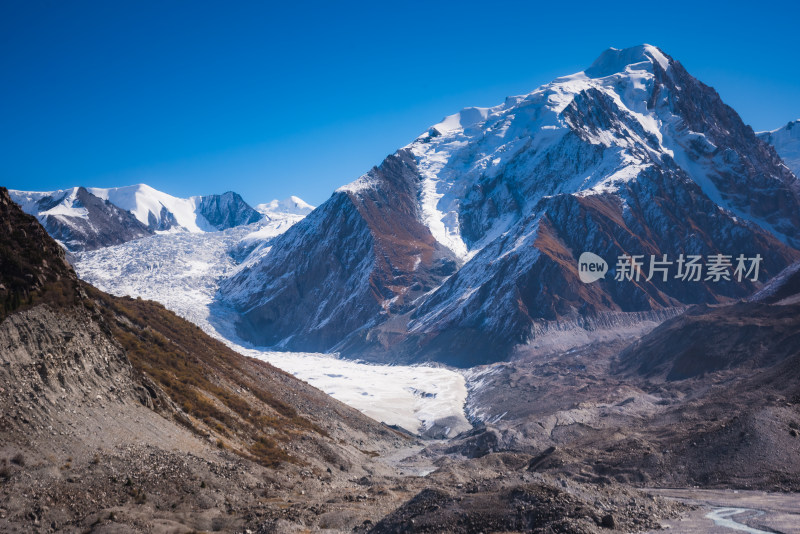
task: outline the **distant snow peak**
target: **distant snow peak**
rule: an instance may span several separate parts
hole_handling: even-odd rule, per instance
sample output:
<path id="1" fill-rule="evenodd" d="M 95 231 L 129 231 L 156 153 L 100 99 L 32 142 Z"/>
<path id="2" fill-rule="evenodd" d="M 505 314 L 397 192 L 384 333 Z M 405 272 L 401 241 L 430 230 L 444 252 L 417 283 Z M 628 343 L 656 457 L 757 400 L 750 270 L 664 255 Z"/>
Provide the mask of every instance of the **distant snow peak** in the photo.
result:
<path id="1" fill-rule="evenodd" d="M 660 159 L 664 154 L 673 157 L 673 150 L 664 145 L 659 118 L 648 107 L 655 75 L 655 63 L 666 71 L 671 60 L 656 47 L 646 44 L 622 50 L 612 48 L 606 51 L 586 71 L 557 79 L 525 96 L 507 97 L 503 104 L 492 107 L 467 107 L 434 125 L 405 148 L 414 155 L 421 178 L 418 190 L 420 217 L 438 243 L 446 247 L 463 261 L 473 256 L 478 245 L 487 243 L 485 235 L 503 233 L 517 221 L 523 198 L 530 207 L 547 195 L 563 192 L 576 194 L 584 191 L 607 192 L 637 176 L 637 171 L 647 167 L 651 158 Z M 470 204 L 486 201 L 499 217 L 481 222 L 478 226 L 463 217 Z M 567 155 L 566 150 L 586 150 L 564 144 L 574 133 L 589 144 L 607 149 L 592 162 L 584 154 Z M 538 183 L 523 197 L 510 199 L 507 184 L 531 182 Z M 356 191 L 375 186 L 366 175 L 341 190 Z M 505 189 L 498 198 L 480 198 L 493 189 Z M 584 162 L 572 167 L 565 160 L 568 156 Z"/>
<path id="2" fill-rule="evenodd" d="M 773 145 L 778 154 L 796 177 L 800 178 L 800 119 L 791 121 L 784 126 L 771 131 L 761 132 L 757 134 L 758 137 L 769 144 Z"/>
<path id="3" fill-rule="evenodd" d="M 157 190 L 145 184 L 134 185 L 114 188 L 88 188 L 89 192 L 96 196 L 113 204 L 122 209 L 131 213 L 141 222 L 154 231 L 182 230 L 192 232 L 199 232 L 208 231 L 212 229 L 208 223 L 196 213 L 196 198 L 181 199 Z"/>
<path id="4" fill-rule="evenodd" d="M 52 236 L 72 251 L 90 250 L 118 244 L 155 233 L 172 232 L 202 233 L 221 230 L 258 221 L 263 217 L 252 208 L 236 193 L 228 192 L 221 195 L 212 195 L 178 198 L 144 184 L 112 188 L 94 188 L 74 187 L 69 189 L 49 192 L 11 191 L 11 197 L 28 213 L 36 216 Z"/>
<path id="5" fill-rule="evenodd" d="M 259 212 L 268 216 L 276 214 L 301 215 L 307 215 L 315 208 L 297 196 L 291 196 L 282 200 L 275 199 L 266 203 L 259 204 L 254 208 Z"/>

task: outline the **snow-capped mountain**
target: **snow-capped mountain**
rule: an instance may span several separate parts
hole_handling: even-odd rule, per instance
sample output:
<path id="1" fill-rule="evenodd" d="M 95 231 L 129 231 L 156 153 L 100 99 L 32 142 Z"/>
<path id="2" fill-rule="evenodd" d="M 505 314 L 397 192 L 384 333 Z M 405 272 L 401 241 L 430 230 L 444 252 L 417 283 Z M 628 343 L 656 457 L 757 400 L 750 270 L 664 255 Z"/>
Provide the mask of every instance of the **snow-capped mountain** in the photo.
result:
<path id="1" fill-rule="evenodd" d="M 152 230 L 132 213 L 113 204 L 93 194 L 83 187 L 75 187 L 70 189 L 50 192 L 39 192 L 9 191 L 11 197 L 26 213 L 36 216 L 48 233 L 69 251 L 90 250 L 118 244 L 153 234 Z"/>
<path id="2" fill-rule="evenodd" d="M 761 132 L 757 134 L 759 138 L 772 145 L 792 172 L 797 176 L 800 176 L 800 119 L 790 122 L 778 129 L 766 132 Z"/>
<path id="3" fill-rule="evenodd" d="M 715 91 L 689 75 L 682 65 L 654 46 L 644 45 L 622 50 L 608 49 L 584 72 L 557 79 L 527 95 L 512 97 L 492 108 L 468 108 L 446 118 L 354 182 L 337 190 L 329 200 L 271 243 L 270 250 L 223 282 L 218 297 L 242 312 L 239 334 L 255 343 L 299 350 L 332 350 L 373 359 L 436 359 L 462 366 L 504 358 L 517 345 L 528 343 L 547 332 L 576 328 L 591 330 L 699 302 L 718 302 L 743 297 L 800 256 L 800 183 L 771 146 L 761 141 Z M 677 258 L 680 254 L 707 257 L 717 254 L 763 258 L 759 279 L 684 281 L 671 276 L 616 280 L 610 275 L 590 285 L 579 282 L 577 260 L 583 251 L 592 251 L 612 264 L 623 254 Z"/>
<path id="4" fill-rule="evenodd" d="M 263 217 L 245 202 L 238 194 L 230 192 L 220 195 L 195 196 L 187 199 L 177 198 L 142 184 L 118 188 L 93 188 L 75 187 L 71 189 L 47 192 L 10 191 L 11 197 L 28 213 L 36 216 L 52 236 L 59 240 L 69 251 L 90 250 L 122 243 L 158 232 L 171 231 L 205 232 L 225 229 L 258 221 Z"/>
<path id="5" fill-rule="evenodd" d="M 196 212 L 198 217 L 202 217 L 216 230 L 223 230 L 256 222 L 262 219 L 262 215 L 246 203 L 238 193 L 230 191 L 220 195 L 210 195 L 192 198 L 196 203 Z"/>
<path id="6" fill-rule="evenodd" d="M 278 216 L 291 215 L 299 215 L 304 216 L 313 211 L 314 207 L 304 201 L 296 196 L 291 196 L 283 200 L 273 200 L 267 203 L 259 204 L 255 207 L 256 211 L 267 216 L 272 216 L 277 213 Z"/>

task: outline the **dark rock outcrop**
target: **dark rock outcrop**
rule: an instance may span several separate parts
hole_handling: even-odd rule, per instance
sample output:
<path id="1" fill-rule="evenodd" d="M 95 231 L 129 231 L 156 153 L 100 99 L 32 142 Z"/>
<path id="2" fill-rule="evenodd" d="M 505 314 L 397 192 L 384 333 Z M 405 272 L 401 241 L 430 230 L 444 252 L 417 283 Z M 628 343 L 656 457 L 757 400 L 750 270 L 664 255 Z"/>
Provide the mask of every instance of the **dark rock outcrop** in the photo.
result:
<path id="1" fill-rule="evenodd" d="M 213 226 L 218 230 L 222 230 L 252 223 L 260 220 L 264 217 L 245 202 L 240 195 L 234 192 L 227 192 L 220 195 L 209 195 L 200 197 L 197 207 L 197 212 L 201 215 Z"/>

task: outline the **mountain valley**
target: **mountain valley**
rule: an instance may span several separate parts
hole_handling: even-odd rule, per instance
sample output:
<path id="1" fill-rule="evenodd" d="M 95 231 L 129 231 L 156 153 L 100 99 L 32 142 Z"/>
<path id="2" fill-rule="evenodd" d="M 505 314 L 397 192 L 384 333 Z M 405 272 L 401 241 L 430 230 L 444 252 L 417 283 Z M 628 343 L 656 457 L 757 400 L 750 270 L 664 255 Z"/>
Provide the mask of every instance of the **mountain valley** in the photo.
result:
<path id="1" fill-rule="evenodd" d="M 566 533 L 637 532 L 800 532 L 800 233 L 800 127 L 797 120 L 770 132 L 755 132 L 708 86 L 691 76 L 680 63 L 653 45 L 604 51 L 588 68 L 490 108 L 468 108 L 446 117 L 316 208 L 297 197 L 250 205 L 236 192 L 178 198 L 144 185 L 37 192 L 0 190 L 0 517 L 2 532 L 357 532 L 509 532 Z M 580 263 L 591 252 L 597 279 L 588 282 Z"/>

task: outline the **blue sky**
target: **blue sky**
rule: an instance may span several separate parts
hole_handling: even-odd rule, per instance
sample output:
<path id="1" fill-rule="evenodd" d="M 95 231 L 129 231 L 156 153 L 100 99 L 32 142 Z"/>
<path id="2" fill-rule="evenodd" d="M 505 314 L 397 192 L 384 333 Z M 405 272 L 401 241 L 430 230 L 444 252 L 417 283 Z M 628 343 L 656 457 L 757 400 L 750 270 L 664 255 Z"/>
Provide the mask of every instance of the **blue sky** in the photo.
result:
<path id="1" fill-rule="evenodd" d="M 800 116 L 800 52 L 796 25 L 800 12 L 796 2 L 501 2 L 303 2 L 99 1 L 4 0 L 0 7 L 0 185 L 18 189 L 47 190 L 75 185 L 106 187 L 143 182 L 179 197 L 235 190 L 253 204 L 294 194 L 318 205 L 337 187 L 351 181 L 448 114 L 467 106 L 493 106 L 509 95 L 526 93 L 558 76 L 584 70 L 605 48 L 653 43 L 683 63 L 689 72 L 711 86 L 757 130 L 772 129 Z"/>

